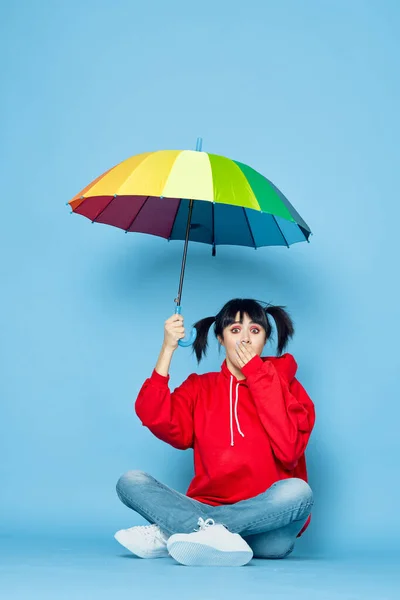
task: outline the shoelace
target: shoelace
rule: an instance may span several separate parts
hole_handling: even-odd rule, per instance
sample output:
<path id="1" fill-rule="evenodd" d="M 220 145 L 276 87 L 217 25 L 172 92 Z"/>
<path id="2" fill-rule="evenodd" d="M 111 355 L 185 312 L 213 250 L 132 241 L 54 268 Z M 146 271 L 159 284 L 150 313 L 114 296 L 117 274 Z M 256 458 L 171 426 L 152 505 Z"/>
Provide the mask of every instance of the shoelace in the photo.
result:
<path id="1" fill-rule="evenodd" d="M 198 520 L 198 524 L 199 528 L 194 530 L 194 531 L 198 531 L 205 530 L 209 527 L 215 525 L 215 521 L 213 519 L 209 518 L 205 520 L 204 519 L 200 517 Z"/>

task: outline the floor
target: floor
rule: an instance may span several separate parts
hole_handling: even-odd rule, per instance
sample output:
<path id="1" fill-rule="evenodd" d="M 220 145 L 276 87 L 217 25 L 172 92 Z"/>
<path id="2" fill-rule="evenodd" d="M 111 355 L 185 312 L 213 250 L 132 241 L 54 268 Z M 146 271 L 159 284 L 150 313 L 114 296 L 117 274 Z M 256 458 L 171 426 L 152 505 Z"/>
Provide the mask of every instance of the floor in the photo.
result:
<path id="1" fill-rule="evenodd" d="M 254 560 L 245 567 L 237 568 L 192 568 L 180 566 L 171 559 L 141 560 L 128 553 L 114 540 L 91 541 L 27 538 L 0 538 L 0 600 L 94 600 L 131 598 L 155 599 L 210 600 L 260 599 L 333 600 L 392 600 L 400 598 L 400 563 L 398 558 L 355 558 L 349 559 L 293 555 L 283 560 Z"/>

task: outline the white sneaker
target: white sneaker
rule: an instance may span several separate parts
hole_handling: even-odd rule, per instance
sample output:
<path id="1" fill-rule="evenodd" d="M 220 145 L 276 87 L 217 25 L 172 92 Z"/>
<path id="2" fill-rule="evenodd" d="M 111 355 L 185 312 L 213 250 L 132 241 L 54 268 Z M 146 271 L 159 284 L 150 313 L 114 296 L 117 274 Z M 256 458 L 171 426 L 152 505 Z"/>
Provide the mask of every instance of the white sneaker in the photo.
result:
<path id="1" fill-rule="evenodd" d="M 156 524 L 145 526 L 135 526 L 130 528 L 117 531 L 114 536 L 117 541 L 135 555 L 141 558 L 159 558 L 168 556 L 167 545 L 167 538 Z"/>
<path id="2" fill-rule="evenodd" d="M 170 555 L 178 562 L 184 565 L 191 566 L 242 566 L 248 563 L 252 559 L 253 555 L 252 550 L 245 540 L 238 534 L 234 534 L 230 532 L 221 524 L 215 524 L 213 519 L 204 520 L 199 518 L 198 523 L 199 529 L 193 533 L 187 534 L 174 534 L 168 539 L 167 546 Z"/>

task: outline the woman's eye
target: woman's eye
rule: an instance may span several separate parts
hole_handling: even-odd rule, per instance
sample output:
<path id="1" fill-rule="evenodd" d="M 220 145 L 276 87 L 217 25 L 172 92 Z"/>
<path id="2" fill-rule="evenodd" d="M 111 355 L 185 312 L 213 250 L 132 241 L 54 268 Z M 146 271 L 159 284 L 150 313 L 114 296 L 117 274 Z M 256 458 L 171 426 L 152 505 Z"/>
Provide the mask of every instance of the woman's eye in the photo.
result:
<path id="1" fill-rule="evenodd" d="M 251 333 L 259 333 L 260 330 L 256 328 L 254 329 L 253 330 L 252 328 Z"/>
<path id="2" fill-rule="evenodd" d="M 233 333 L 237 333 L 235 332 L 241 331 L 237 328 L 234 328 L 230 331 Z"/>

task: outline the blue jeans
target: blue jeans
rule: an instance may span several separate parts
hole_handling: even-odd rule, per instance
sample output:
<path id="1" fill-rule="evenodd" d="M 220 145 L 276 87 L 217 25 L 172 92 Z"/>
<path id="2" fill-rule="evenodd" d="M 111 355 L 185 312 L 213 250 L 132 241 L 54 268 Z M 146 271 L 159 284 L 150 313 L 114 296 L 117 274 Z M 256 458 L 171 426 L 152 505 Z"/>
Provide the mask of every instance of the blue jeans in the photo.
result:
<path id="1" fill-rule="evenodd" d="M 170 535 L 177 533 L 191 533 L 196 529 L 199 517 L 206 519 L 210 518 L 224 525 L 233 533 L 239 533 L 251 547 L 256 558 L 283 558 L 289 555 L 293 550 L 296 538 L 310 514 L 313 503 L 313 494 L 309 485 L 301 479 L 297 478 L 284 479 L 276 482 L 264 492 L 255 497 L 229 505 L 213 506 L 192 499 L 164 485 L 146 473 L 139 471 L 129 471 L 119 478 L 116 488 L 119 498 L 127 506 L 139 514 L 152 524 L 156 524 L 166 533 Z"/>

